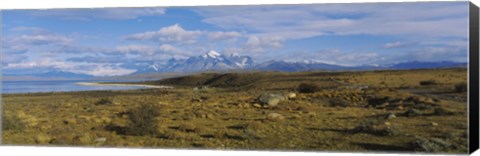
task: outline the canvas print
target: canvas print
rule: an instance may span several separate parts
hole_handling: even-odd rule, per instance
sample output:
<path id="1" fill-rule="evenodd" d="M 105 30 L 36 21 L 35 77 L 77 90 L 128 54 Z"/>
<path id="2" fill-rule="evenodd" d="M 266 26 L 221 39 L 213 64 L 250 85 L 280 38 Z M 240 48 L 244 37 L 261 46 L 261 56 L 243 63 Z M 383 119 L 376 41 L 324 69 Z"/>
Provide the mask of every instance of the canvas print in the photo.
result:
<path id="1" fill-rule="evenodd" d="M 2 69 L 2 144 L 9 145 L 143 148 L 265 150 L 294 151 L 381 152 L 468 153 L 467 69 L 468 61 L 468 2 L 414 2 L 410 3 L 374 3 L 216 6 L 64 9 L 22 10 L 2 10 L 1 57 Z"/>

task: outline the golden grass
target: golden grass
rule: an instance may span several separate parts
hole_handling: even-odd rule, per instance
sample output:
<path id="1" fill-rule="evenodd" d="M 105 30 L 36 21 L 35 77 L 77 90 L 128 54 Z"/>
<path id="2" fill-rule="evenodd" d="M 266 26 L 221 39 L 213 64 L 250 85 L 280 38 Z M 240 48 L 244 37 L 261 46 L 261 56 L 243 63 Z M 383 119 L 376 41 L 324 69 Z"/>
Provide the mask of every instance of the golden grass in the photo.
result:
<path id="1" fill-rule="evenodd" d="M 3 95 L 3 116 L 17 116 L 26 126 L 20 131 L 7 129 L 2 132 L 4 144 L 29 145 L 90 146 L 123 147 L 201 148 L 227 149 L 284 150 L 347 151 L 412 151 L 416 149 L 409 144 L 418 137 L 443 139 L 454 145 L 439 151 L 450 153 L 467 153 L 467 119 L 466 92 L 455 92 L 455 85 L 466 81 L 466 69 L 437 69 L 435 70 L 339 72 L 326 73 L 318 72 L 250 74 L 250 73 L 227 75 L 218 74 L 214 75 L 204 74 L 156 82 L 158 84 L 167 83 L 180 83 L 175 89 L 148 89 L 124 91 L 97 91 L 54 93 L 12 94 Z M 145 103 L 153 104 L 158 108 L 159 114 L 155 119 L 157 126 L 155 135 L 131 135 L 120 132 L 130 123 L 129 111 Z M 296 92 L 297 97 L 282 101 L 275 107 L 258 107 L 257 97 L 266 91 Z M 374 126 L 374 132 L 380 132 L 392 127 L 399 133 L 395 135 L 379 135 L 367 132 L 351 133 L 361 122 L 368 119 L 380 119 L 385 120 Z M 313 93 L 297 93 L 296 89 L 300 83 L 312 83 L 319 86 L 320 90 Z M 384 107 L 369 107 L 368 100 L 376 97 L 392 100 Z M 423 114 L 415 117 L 401 116 L 409 108 L 419 109 Z M 282 119 L 269 120 L 268 116 L 274 113 L 281 114 Z M 419 82 L 426 80 L 435 80 L 436 84 L 423 86 Z M 212 84 L 208 89 L 196 91 L 192 88 Z M 391 119 L 383 119 L 388 113 L 394 113 L 398 117 Z M 96 104 L 102 99 L 110 99 L 109 105 Z M 454 114 L 438 114 L 438 107 Z M 347 105 L 333 104 L 339 100 Z M 241 78 L 255 76 L 245 81 Z M 395 99 L 399 105 L 393 107 Z"/>

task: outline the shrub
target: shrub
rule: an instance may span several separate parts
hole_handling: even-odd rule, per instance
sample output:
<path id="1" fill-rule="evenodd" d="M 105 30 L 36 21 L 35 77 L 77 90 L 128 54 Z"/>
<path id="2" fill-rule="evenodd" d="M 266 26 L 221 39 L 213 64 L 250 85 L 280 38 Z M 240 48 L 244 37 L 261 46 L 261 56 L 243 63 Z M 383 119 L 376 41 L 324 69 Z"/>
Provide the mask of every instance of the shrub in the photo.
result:
<path id="1" fill-rule="evenodd" d="M 126 134 L 131 135 L 143 136 L 144 135 L 152 135 L 156 134 L 158 125 L 155 119 L 156 117 L 160 115 L 159 110 L 157 107 L 151 104 L 143 104 L 138 107 L 132 109 L 128 112 L 129 116 L 129 121 L 126 126 L 125 130 Z"/>
<path id="2" fill-rule="evenodd" d="M 437 138 L 430 138 L 430 139 L 418 137 L 413 141 L 409 143 L 409 144 L 412 149 L 416 151 L 431 152 L 440 152 L 451 146 L 451 143 L 448 142 Z"/>
<path id="3" fill-rule="evenodd" d="M 355 127 L 355 128 L 350 131 L 353 133 L 365 133 L 380 136 L 395 136 L 400 134 L 400 133 L 396 128 L 387 126 L 388 125 L 384 125 L 383 120 L 373 119 L 366 119 L 362 121 Z"/>
<path id="4" fill-rule="evenodd" d="M 467 84 L 468 83 L 462 82 L 461 83 L 457 83 L 454 87 L 455 91 L 458 92 L 466 92 L 468 87 Z"/>
<path id="5" fill-rule="evenodd" d="M 353 129 L 352 130 L 353 133 L 370 132 L 374 130 L 374 126 L 378 124 L 379 122 L 378 120 L 372 119 L 366 119 L 362 121 Z"/>
<path id="6" fill-rule="evenodd" d="M 350 102 L 345 100 L 341 98 L 336 98 L 329 100 L 330 104 L 330 106 L 335 107 L 347 107 L 351 104 Z"/>
<path id="7" fill-rule="evenodd" d="M 98 105 L 109 105 L 113 103 L 111 99 L 107 98 L 103 98 L 101 99 L 94 104 Z"/>
<path id="8" fill-rule="evenodd" d="M 16 116 L 3 116 L 2 123 L 2 130 L 6 130 L 19 131 L 23 130 L 25 127 L 25 123 L 22 121 Z"/>
<path id="9" fill-rule="evenodd" d="M 425 81 L 420 81 L 420 85 L 435 85 L 438 83 L 434 80 L 423 80 Z"/>
<path id="10" fill-rule="evenodd" d="M 320 90 L 320 87 L 318 85 L 311 83 L 301 83 L 298 87 L 298 92 L 303 93 L 313 93 Z"/>
<path id="11" fill-rule="evenodd" d="M 447 110 L 443 108 L 435 108 L 433 114 L 434 115 L 454 115 L 455 113 L 451 111 Z"/>

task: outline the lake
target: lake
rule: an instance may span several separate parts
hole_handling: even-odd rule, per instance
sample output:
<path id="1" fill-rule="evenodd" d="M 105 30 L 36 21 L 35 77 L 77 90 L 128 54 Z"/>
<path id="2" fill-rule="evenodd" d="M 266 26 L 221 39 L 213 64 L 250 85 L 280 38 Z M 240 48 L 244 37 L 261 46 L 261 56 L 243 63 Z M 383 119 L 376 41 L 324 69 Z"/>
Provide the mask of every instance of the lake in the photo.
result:
<path id="1" fill-rule="evenodd" d="M 107 85 L 82 85 L 77 83 L 87 82 L 91 82 L 93 81 L 77 80 L 63 80 L 61 81 L 2 81 L 2 93 L 22 93 L 45 92 L 55 92 L 74 91 L 78 91 L 101 90 L 129 90 L 134 89 L 147 88 L 144 86 L 127 86 L 111 85 L 113 86 Z"/>

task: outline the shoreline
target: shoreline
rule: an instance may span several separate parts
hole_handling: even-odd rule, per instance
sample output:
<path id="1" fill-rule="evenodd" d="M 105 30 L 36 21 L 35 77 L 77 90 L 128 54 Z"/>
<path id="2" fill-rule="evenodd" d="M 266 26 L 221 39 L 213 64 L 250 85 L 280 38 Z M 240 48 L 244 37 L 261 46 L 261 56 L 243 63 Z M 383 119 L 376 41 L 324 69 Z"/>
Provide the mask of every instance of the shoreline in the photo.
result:
<path id="1" fill-rule="evenodd" d="M 154 85 L 136 84 L 127 84 L 115 83 L 111 83 L 105 84 L 107 83 L 93 82 L 78 82 L 74 84 L 88 86 L 126 86 L 137 87 L 154 88 L 161 88 L 170 89 L 174 87 L 168 86 L 158 86 Z"/>

